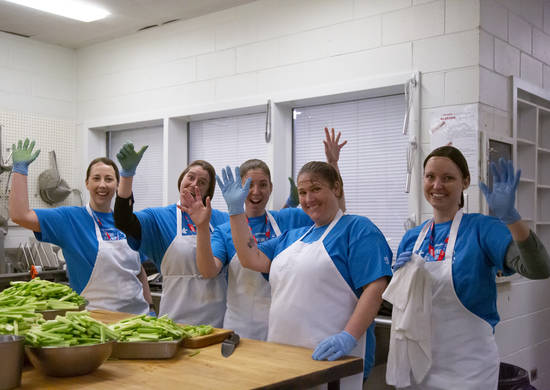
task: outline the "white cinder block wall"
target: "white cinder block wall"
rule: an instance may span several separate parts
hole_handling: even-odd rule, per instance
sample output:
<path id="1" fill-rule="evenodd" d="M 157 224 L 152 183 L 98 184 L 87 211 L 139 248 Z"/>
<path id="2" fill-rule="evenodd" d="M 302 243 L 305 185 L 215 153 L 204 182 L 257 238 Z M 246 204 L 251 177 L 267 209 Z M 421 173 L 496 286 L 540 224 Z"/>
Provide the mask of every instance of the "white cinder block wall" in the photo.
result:
<path id="1" fill-rule="evenodd" d="M 80 160 L 74 146 L 77 142 L 75 137 L 76 119 L 76 51 L 0 32 L 0 124 L 3 124 L 2 135 L 2 157 L 6 161 L 9 156 L 12 143 L 21 138 L 27 137 L 38 140 L 37 146 L 42 152 L 31 168 L 29 185 L 30 189 L 30 204 L 35 207 L 46 207 L 37 194 L 37 177 L 40 172 L 49 167 L 48 151 L 56 149 L 61 176 L 73 187 L 80 187 L 83 174 L 69 162 Z M 6 248 L 15 248 L 24 240 L 31 235 L 30 231 L 10 224 L 5 243 Z M 1 212 L 7 214 L 7 204 L 8 194 L 6 190 L 8 174 L 0 175 L 0 202 Z M 67 136 L 62 142 L 52 137 L 53 133 Z M 77 200 L 70 195 L 68 201 Z"/>
<path id="2" fill-rule="evenodd" d="M 510 76 L 516 76 L 540 88 L 550 90 L 550 2 L 539 0 L 481 0 L 480 63 L 480 130 L 491 136 L 512 137 L 512 92 Z M 550 389 L 550 328 L 547 324 L 550 319 L 550 305 L 547 298 L 550 294 L 550 284 L 549 280 L 537 281 L 528 281 L 522 277 L 499 286 L 498 308 L 501 315 L 501 320 L 496 329 L 496 335 L 502 360 L 521 366 L 529 370 L 536 369 L 538 378 L 533 383 L 537 389 Z"/>

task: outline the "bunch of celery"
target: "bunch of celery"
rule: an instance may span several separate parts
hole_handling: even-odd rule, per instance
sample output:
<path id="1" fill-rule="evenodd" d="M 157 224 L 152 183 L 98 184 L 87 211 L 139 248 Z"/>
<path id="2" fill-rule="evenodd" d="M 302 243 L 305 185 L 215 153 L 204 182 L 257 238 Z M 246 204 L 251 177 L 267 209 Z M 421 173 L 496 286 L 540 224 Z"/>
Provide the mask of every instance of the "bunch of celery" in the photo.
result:
<path id="1" fill-rule="evenodd" d="M 9 283 L 12 286 L 0 292 L 0 307 L 12 307 L 24 305 L 33 305 L 35 309 L 40 311 L 47 310 L 65 310 L 78 309 L 79 306 L 85 303 L 85 300 L 68 286 L 36 278 L 28 282 L 18 281 L 13 281 Z"/>
<path id="2" fill-rule="evenodd" d="M 57 316 L 55 320 L 51 320 L 35 325 L 25 333 L 25 342 L 30 345 L 35 347 L 52 346 L 63 346 L 86 345 L 101 343 L 112 340 L 117 340 L 118 336 L 116 332 L 112 330 L 105 324 L 90 317 L 89 312 L 85 311 L 79 312 L 67 312 L 65 316 Z"/>
<path id="3" fill-rule="evenodd" d="M 36 322 L 42 320 L 42 315 L 39 313 L 35 313 L 35 308 L 31 305 L 25 305 L 17 307 L 0 307 L 0 334 L 6 334 L 23 335 Z"/>
<path id="4" fill-rule="evenodd" d="M 146 341 L 151 342 L 179 340 L 184 337 L 187 337 L 186 332 L 169 318 L 166 315 L 158 318 L 148 316 L 145 314 L 125 319 L 109 326 L 114 331 L 118 332 L 120 342 L 142 342 Z"/>

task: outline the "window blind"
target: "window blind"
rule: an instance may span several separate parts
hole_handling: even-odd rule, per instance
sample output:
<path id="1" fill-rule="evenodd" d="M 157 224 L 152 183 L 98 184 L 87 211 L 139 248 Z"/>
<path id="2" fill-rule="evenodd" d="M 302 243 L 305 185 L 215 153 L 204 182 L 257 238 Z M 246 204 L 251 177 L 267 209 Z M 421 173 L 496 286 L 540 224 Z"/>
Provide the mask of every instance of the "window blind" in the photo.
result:
<path id="1" fill-rule="evenodd" d="M 344 185 L 347 213 L 366 216 L 379 227 L 384 234 L 395 255 L 400 241 L 405 231 L 404 222 L 408 215 L 408 197 L 404 190 L 406 178 L 406 154 L 408 138 L 402 134 L 402 126 L 406 108 L 404 95 L 389 96 L 341 103 L 297 108 L 293 110 L 294 151 L 293 149 L 295 179 L 301 167 L 310 160 L 320 160 L 320 156 L 324 156 L 323 142 L 324 134 L 322 130 L 325 126 L 342 132 L 341 141 L 348 140 L 341 152 L 339 166 Z"/>
<path id="2" fill-rule="evenodd" d="M 253 158 L 266 161 L 268 149 L 264 137 L 266 114 L 260 113 L 189 122 L 189 162 L 199 159 L 205 160 L 214 166 L 217 174 L 221 175 L 221 169 L 229 165 L 234 173 L 234 167 L 239 165 L 245 161 Z M 227 212 L 227 207 L 219 188 L 217 186 L 212 201 L 212 207 Z"/>
<path id="3" fill-rule="evenodd" d="M 108 132 L 110 140 L 109 157 L 115 161 L 120 168 L 116 155 L 125 142 L 132 141 L 137 152 L 144 145 L 149 145 L 140 162 L 133 180 L 133 191 L 135 202 L 134 207 L 134 211 L 138 211 L 150 207 L 157 207 L 162 206 L 162 164 L 163 158 L 162 147 L 163 131 L 162 127 L 148 127 L 144 128 Z"/>

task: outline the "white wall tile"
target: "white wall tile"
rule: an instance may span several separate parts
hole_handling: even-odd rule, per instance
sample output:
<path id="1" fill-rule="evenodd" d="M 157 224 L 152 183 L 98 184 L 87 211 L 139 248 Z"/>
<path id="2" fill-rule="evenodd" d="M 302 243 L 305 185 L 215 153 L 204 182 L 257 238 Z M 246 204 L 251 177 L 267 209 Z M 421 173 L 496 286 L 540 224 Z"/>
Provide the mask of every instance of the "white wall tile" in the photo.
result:
<path id="1" fill-rule="evenodd" d="M 47 98 L 66 101 L 67 102 L 75 103 L 76 93 L 76 85 L 73 80 L 62 79 L 58 79 L 50 77 L 41 77 L 38 75 L 32 76 L 32 95 L 36 97 Z"/>
<path id="2" fill-rule="evenodd" d="M 494 129 L 494 108 L 485 104 L 479 103 L 479 130 L 488 134 L 492 133 Z"/>
<path id="3" fill-rule="evenodd" d="M 328 27 L 327 36 L 328 56 L 336 55 L 374 48 L 381 45 L 381 16 L 374 16 L 348 22 L 341 23 Z"/>
<path id="4" fill-rule="evenodd" d="M 479 66 L 469 68 L 450 71 L 445 73 L 445 96 L 444 103 L 447 105 L 453 105 L 471 103 L 477 102 L 479 97 Z"/>
<path id="5" fill-rule="evenodd" d="M 550 2 L 548 1 L 547 0 L 544 4 L 544 31 L 548 34 L 550 34 Z"/>
<path id="6" fill-rule="evenodd" d="M 187 57 L 194 56 L 215 51 L 215 29 L 211 28 L 202 28 L 188 32 L 186 32 L 181 38 L 179 51 L 180 57 Z"/>
<path id="7" fill-rule="evenodd" d="M 509 12 L 509 43 L 527 53 L 531 53 L 532 43 L 532 29 L 530 24 L 524 20 L 513 14 Z"/>
<path id="8" fill-rule="evenodd" d="M 545 309 L 548 305 L 547 298 L 550 294 L 550 283 L 546 280 L 528 280 L 521 277 L 521 283 L 513 283 L 515 284 L 506 283 L 498 286 L 498 290 L 497 307 L 502 320 L 507 320 L 522 316 Z"/>
<path id="9" fill-rule="evenodd" d="M 422 108 L 425 108 L 441 106 L 443 104 L 445 96 L 445 77 L 444 72 L 436 72 L 432 73 L 423 73 L 421 77 L 421 89 L 420 93 L 421 97 L 421 104 Z"/>
<path id="10" fill-rule="evenodd" d="M 531 24 L 539 28 L 543 29 L 543 22 L 544 0 L 523 0 L 517 3 L 521 3 L 519 15 L 529 22 Z"/>
<path id="11" fill-rule="evenodd" d="M 388 13 L 382 16 L 382 44 L 386 45 L 420 39 L 443 34 L 444 32 L 444 3 L 440 1 L 426 4 Z"/>
<path id="12" fill-rule="evenodd" d="M 238 19 L 229 21 L 222 25 L 216 26 L 215 30 L 216 44 L 216 50 L 222 50 L 250 43 L 257 40 L 259 26 L 256 20 L 252 19 L 238 18 Z"/>
<path id="13" fill-rule="evenodd" d="M 533 34 L 533 56 L 543 62 L 550 65 L 550 35 L 547 35 L 538 29 L 534 29 Z"/>
<path id="14" fill-rule="evenodd" d="M 196 57 L 196 76 L 197 80 L 209 79 L 219 77 L 227 76 L 235 73 L 236 69 L 236 54 L 234 49 L 203 55 Z"/>
<path id="15" fill-rule="evenodd" d="M 354 17 L 358 18 L 368 16 L 379 15 L 395 10 L 410 7 L 412 1 L 408 0 L 394 0 L 390 1 L 384 0 L 354 0 Z"/>
<path id="16" fill-rule="evenodd" d="M 519 76 L 520 72 L 520 51 L 514 47 L 503 41 L 497 38 L 496 38 L 494 43 L 495 57 L 494 69 L 499 73 L 505 76 Z"/>
<path id="17" fill-rule="evenodd" d="M 10 38 L 7 33 L 0 32 L 0 53 L 4 53 L 3 54 L 0 58 L 0 67 L 8 66 L 10 62 L 11 52 L 11 42 Z"/>
<path id="18" fill-rule="evenodd" d="M 470 31 L 459 33 L 446 35 L 440 37 L 430 38 L 413 42 L 413 63 L 414 67 L 424 72 L 428 72 L 470 66 L 477 65 L 479 61 L 479 35 L 478 31 Z"/>
<path id="19" fill-rule="evenodd" d="M 546 65 L 543 65 L 543 87 L 548 90 L 550 90 L 550 66 Z"/>
<path id="20" fill-rule="evenodd" d="M 258 76 L 256 72 L 252 73 L 241 74 L 224 78 L 220 78 L 215 81 L 215 96 L 217 100 L 231 100 L 235 99 L 236 90 L 240 92 L 238 93 L 243 96 L 255 96 L 258 92 Z"/>
<path id="21" fill-rule="evenodd" d="M 264 41 L 243 46 L 236 49 L 237 63 L 236 62 L 237 73 L 244 73 L 257 70 L 275 67 L 280 65 L 280 57 L 279 42 L 276 38 L 272 40 Z"/>
<path id="22" fill-rule="evenodd" d="M 480 23 L 480 0 L 446 0 L 445 21 L 445 32 L 448 33 L 468 30 L 479 27 Z"/>
<path id="23" fill-rule="evenodd" d="M 480 29 L 480 65 L 485 67 L 489 69 L 494 69 L 494 42 L 495 38 L 491 35 Z"/>
<path id="24" fill-rule="evenodd" d="M 162 63 L 149 70 L 151 74 L 150 78 L 151 80 L 150 84 L 151 88 L 163 87 L 181 84 L 191 82 L 195 80 L 195 58 L 187 58 L 185 59 Z"/>
<path id="25" fill-rule="evenodd" d="M 505 7 L 493 0 L 480 0 L 480 24 L 483 29 L 507 42 L 508 37 L 508 18 L 507 16 L 508 12 Z"/>
<path id="26" fill-rule="evenodd" d="M 500 75 L 484 68 L 480 68 L 480 102 L 505 111 L 509 111 L 511 102 L 511 83 L 509 78 Z"/>
<path id="27" fill-rule="evenodd" d="M 326 57 L 328 51 L 326 43 L 328 39 L 328 31 L 325 29 L 317 29 L 281 38 L 280 37 L 279 42 L 280 62 L 282 65 L 307 61 L 318 59 L 322 57 Z"/>
<path id="28" fill-rule="evenodd" d="M 521 52 L 521 64 L 520 77 L 524 80 L 529 82 L 536 86 L 542 87 L 542 62 L 539 61 Z"/>
<path id="29" fill-rule="evenodd" d="M 522 349 L 545 341 L 550 339 L 550 327 L 544 326 L 535 326 L 535 324 L 546 324 L 550 322 L 550 309 L 546 309 L 526 315 L 520 318 L 502 321 L 495 327 L 495 335 L 501 356 L 505 356 Z M 524 330 L 529 329 L 529 331 Z"/>
<path id="30" fill-rule="evenodd" d="M 502 137 L 512 137 L 513 133 L 512 126 L 512 116 L 510 112 L 494 108 L 494 133 Z"/>

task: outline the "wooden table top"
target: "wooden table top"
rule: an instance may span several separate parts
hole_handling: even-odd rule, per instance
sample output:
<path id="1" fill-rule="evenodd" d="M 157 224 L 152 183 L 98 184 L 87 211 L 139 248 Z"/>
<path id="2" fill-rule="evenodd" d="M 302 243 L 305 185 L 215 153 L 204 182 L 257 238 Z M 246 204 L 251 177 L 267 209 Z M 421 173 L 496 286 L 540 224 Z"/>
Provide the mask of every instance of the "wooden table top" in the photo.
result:
<path id="1" fill-rule="evenodd" d="M 180 348 L 174 358 L 166 360 L 108 360 L 95 371 L 89 374 L 77 377 L 59 378 L 45 376 L 31 366 L 26 366 L 23 371 L 21 389 L 113 389 L 117 388 L 130 389 L 154 388 L 165 389 L 175 388 L 180 389 L 249 389 L 254 388 L 277 389 L 293 389 L 313 386 L 318 384 L 336 381 L 343 377 L 362 372 L 362 359 L 353 357 L 344 358 L 334 362 L 316 361 L 311 358 L 312 350 L 305 348 L 253 340 L 243 338 L 233 354 L 227 358 L 221 357 L 221 344 L 215 344 L 199 349 Z M 120 314 L 113 314 L 113 318 L 120 319 Z"/>

